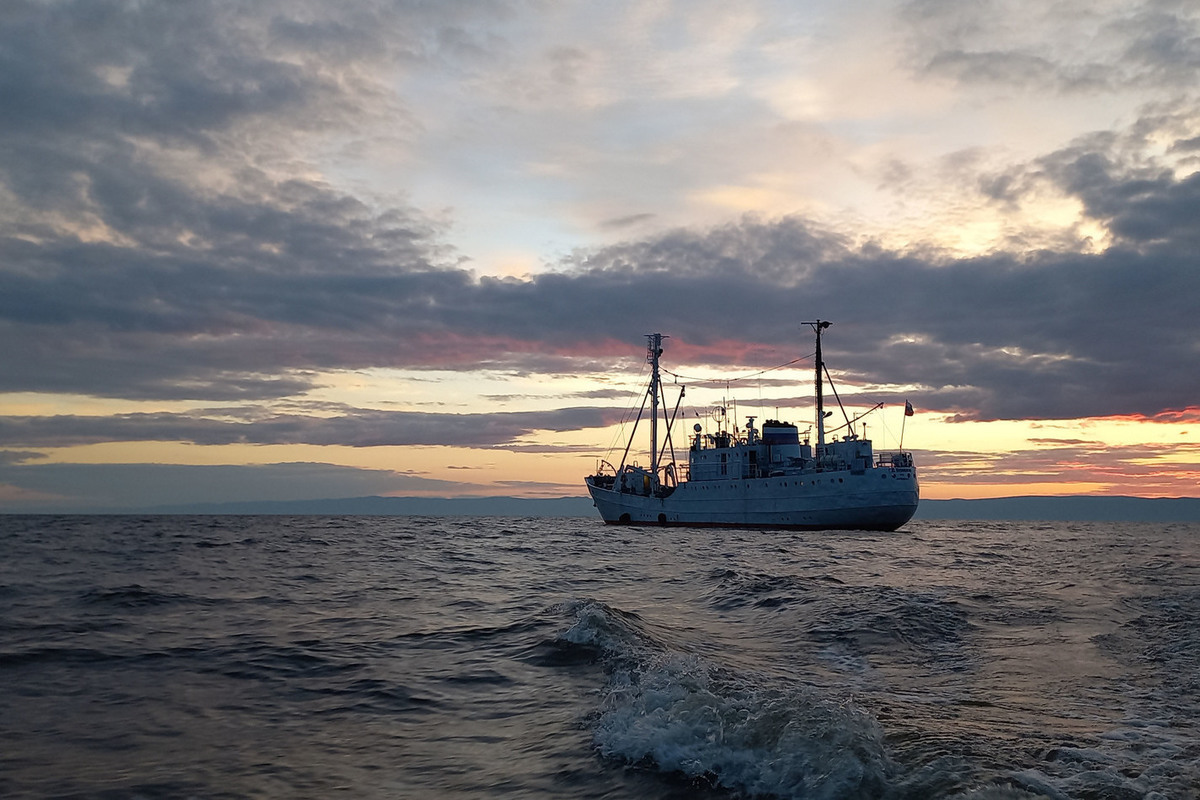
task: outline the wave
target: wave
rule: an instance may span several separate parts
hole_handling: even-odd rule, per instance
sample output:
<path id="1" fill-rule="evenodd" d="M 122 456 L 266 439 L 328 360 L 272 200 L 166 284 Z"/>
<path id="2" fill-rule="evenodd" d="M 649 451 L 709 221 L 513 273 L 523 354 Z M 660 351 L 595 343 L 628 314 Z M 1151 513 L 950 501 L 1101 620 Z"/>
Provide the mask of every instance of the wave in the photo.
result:
<path id="1" fill-rule="evenodd" d="M 941 591 L 920 591 L 883 585 L 851 586 L 830 575 L 807 577 L 725 569 L 712 571 L 708 577 L 713 586 L 704 595 L 709 604 L 718 611 L 748 608 L 764 616 L 781 615 L 791 631 L 826 650 L 825 658 L 882 658 L 888 662 L 934 668 L 939 671 L 962 671 L 970 666 L 965 640 L 974 629 L 967 609 Z"/>
<path id="2" fill-rule="evenodd" d="M 162 592 L 135 584 L 129 584 L 124 586 L 97 588 L 92 588 L 81 593 L 79 598 L 81 603 L 88 605 L 105 606 L 126 609 L 131 609 L 163 605 L 180 602 L 198 602 L 199 598 L 194 598 L 184 594 L 169 592 Z"/>
<path id="3" fill-rule="evenodd" d="M 981 786 L 988 778 L 966 779 L 960 758 L 939 759 L 912 769 L 893 760 L 880 722 L 846 695 L 824 687 L 728 667 L 691 652 L 638 615 L 595 600 L 577 600 L 558 607 L 572 622 L 553 642 L 563 654 L 558 663 L 565 665 L 585 661 L 603 664 L 608 676 L 599 706 L 588 720 L 594 745 L 601 755 L 637 769 L 652 770 L 688 783 L 692 789 L 722 789 L 738 796 L 814 800 L 853 798 L 901 799 L 942 797 L 954 800 L 1032 800 L 1064 796 L 1030 775 L 997 775 L 997 785 Z"/>
<path id="4" fill-rule="evenodd" d="M 726 610 L 742 607 L 775 608 L 811 602 L 823 586 L 829 583 L 842 584 L 830 575 L 814 579 L 787 575 L 778 576 L 760 572 L 741 572 L 731 569 L 719 569 L 709 572 L 708 579 L 716 585 L 706 593 L 706 599 L 715 609 Z"/>
<path id="5" fill-rule="evenodd" d="M 725 668 L 696 655 L 671 649 L 635 615 L 595 601 L 576 601 L 565 608 L 575 619 L 559 640 L 595 652 L 609 667 L 609 683 L 593 724 L 593 742 L 603 756 L 681 776 L 695 784 L 720 787 L 742 793 L 791 798 L 885 797 L 896 769 L 887 756 L 882 731 L 874 719 L 845 698 L 834 697 L 806 685 L 781 685 L 778 680 Z"/>

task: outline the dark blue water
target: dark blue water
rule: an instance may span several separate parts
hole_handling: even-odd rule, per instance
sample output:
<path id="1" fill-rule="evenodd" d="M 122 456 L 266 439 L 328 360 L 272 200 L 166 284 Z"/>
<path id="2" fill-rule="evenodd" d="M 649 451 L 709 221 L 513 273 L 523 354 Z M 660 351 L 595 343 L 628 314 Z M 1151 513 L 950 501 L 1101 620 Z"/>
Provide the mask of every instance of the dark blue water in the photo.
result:
<path id="1" fill-rule="evenodd" d="M 915 522 L 897 534 L 756 532 L 607 528 L 593 519 L 153 517 L 0 517 L 0 795 L 5 797 L 730 798 L 1196 798 L 1200 794 L 1200 526 Z"/>

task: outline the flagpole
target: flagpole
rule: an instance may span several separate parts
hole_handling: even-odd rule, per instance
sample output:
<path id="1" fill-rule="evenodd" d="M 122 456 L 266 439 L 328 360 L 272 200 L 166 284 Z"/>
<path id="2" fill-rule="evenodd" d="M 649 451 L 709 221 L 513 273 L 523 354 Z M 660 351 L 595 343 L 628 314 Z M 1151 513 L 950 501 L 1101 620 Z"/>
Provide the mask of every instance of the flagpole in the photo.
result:
<path id="1" fill-rule="evenodd" d="M 903 441 L 906 422 L 908 416 L 912 416 L 914 413 L 910 402 L 906 399 L 905 403 L 904 414 L 902 421 L 902 427 L 899 448 L 903 452 Z"/>

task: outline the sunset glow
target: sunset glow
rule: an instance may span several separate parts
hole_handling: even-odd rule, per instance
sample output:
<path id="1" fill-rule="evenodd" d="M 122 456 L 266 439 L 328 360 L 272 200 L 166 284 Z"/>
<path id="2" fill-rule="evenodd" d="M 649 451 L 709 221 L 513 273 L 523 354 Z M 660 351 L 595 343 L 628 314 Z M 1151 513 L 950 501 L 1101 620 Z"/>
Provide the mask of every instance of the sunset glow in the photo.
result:
<path id="1" fill-rule="evenodd" d="M 0 511 L 120 510 L 235 501 L 367 496 L 583 496 L 582 477 L 624 442 L 644 386 L 644 333 L 664 332 L 672 392 L 688 387 L 675 444 L 715 405 L 735 401 L 740 414 L 811 424 L 812 347 L 803 319 L 832 319 L 825 356 L 850 415 L 885 404 L 864 421 L 877 449 L 913 450 L 925 498 L 1084 494 L 1188 497 L 1200 481 L 1200 323 L 1193 307 L 1200 294 L 1200 10 L 1177 3 L 927 3 L 703 4 L 585 3 L 404 6 L 200 3 L 207 11 L 102 0 L 95 9 L 28 2 L 0 10 L 6 120 L 0 128 Z"/>

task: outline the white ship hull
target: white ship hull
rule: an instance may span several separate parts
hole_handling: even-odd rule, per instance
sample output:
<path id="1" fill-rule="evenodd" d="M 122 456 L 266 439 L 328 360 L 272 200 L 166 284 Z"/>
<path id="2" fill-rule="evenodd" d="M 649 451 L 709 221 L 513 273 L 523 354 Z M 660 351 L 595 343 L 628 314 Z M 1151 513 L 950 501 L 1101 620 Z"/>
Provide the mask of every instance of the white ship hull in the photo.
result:
<path id="1" fill-rule="evenodd" d="M 589 491 L 603 520 L 608 524 L 794 529 L 844 529 L 894 531 L 903 525 L 914 515 L 918 504 L 918 484 L 911 470 L 896 471 L 876 467 L 855 475 L 849 470 L 806 475 L 722 481 L 683 482 L 665 497 L 622 492 L 588 482 Z"/>

